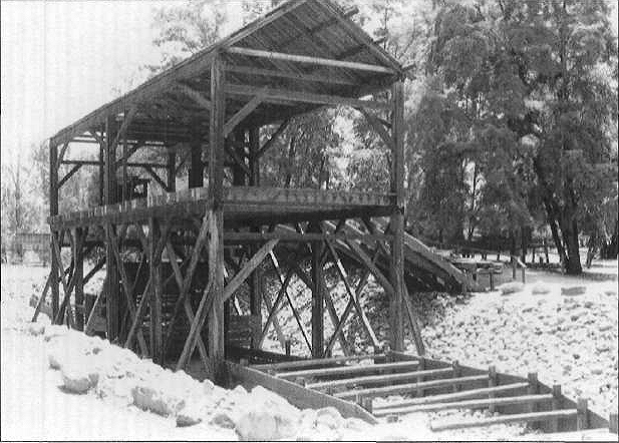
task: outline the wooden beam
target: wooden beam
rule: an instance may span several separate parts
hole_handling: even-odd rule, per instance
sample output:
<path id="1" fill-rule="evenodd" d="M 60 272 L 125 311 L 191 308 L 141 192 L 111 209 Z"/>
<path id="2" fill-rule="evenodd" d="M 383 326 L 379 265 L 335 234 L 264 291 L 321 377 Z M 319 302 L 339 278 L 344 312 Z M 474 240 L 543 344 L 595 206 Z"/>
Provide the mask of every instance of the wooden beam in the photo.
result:
<path id="1" fill-rule="evenodd" d="M 464 419 L 449 422 L 445 420 L 438 422 L 434 422 L 430 424 L 432 431 L 440 431 L 456 429 L 463 429 L 467 428 L 488 426 L 498 424 L 513 423 L 517 422 L 522 423 L 530 423 L 548 421 L 561 418 L 563 419 L 577 417 L 577 409 L 565 409 L 563 410 L 549 411 L 529 413 L 502 415 L 494 417 L 489 417 L 470 419 Z"/>
<path id="2" fill-rule="evenodd" d="M 284 371 L 290 369 L 296 369 L 308 367 L 325 366 L 332 365 L 336 363 L 356 362 L 357 361 L 367 360 L 384 359 L 386 354 L 366 354 L 362 355 L 343 356 L 315 359 L 307 359 L 296 361 L 277 363 L 272 363 L 252 365 L 252 368 L 264 370 Z"/>
<path id="3" fill-rule="evenodd" d="M 553 397 L 552 394 L 542 394 L 538 395 L 530 395 L 506 397 L 476 399 L 453 402 L 435 403 L 425 405 L 413 406 L 398 408 L 387 408 L 373 411 L 376 416 L 385 416 L 393 414 L 404 414 L 420 412 L 431 412 L 456 409 L 469 409 L 486 408 L 490 406 L 499 406 L 548 402 L 552 401 Z"/>
<path id="4" fill-rule="evenodd" d="M 154 363 L 163 364 L 163 323 L 162 300 L 161 269 L 161 262 L 160 249 L 154 246 L 160 242 L 163 236 L 157 219 L 151 218 L 149 221 L 149 236 L 151 245 L 149 259 L 150 279 L 150 294 L 144 294 L 150 297 L 150 333 L 151 355 Z"/>
<path id="5" fill-rule="evenodd" d="M 345 61 L 323 58 L 269 51 L 238 47 L 230 47 L 225 51 L 230 54 L 274 60 L 280 60 L 290 62 L 302 63 L 348 69 L 366 71 L 387 74 L 393 74 L 397 72 L 393 69 L 382 66 L 356 62 Z"/>
<path id="6" fill-rule="evenodd" d="M 144 168 L 149 175 L 162 187 L 164 191 L 168 192 L 168 186 L 166 182 L 165 182 L 151 167 L 148 166 L 144 167 Z"/>
<path id="7" fill-rule="evenodd" d="M 185 95 L 193 100 L 197 104 L 208 111 L 212 110 L 211 109 L 211 101 L 206 98 L 202 93 L 182 83 L 177 83 L 173 89 L 181 92 Z"/>
<path id="8" fill-rule="evenodd" d="M 73 228 L 71 237 L 73 238 L 72 247 L 72 252 L 74 263 L 74 296 L 76 308 L 76 326 L 78 330 L 82 331 L 84 327 L 84 271 L 83 266 L 84 252 L 83 245 L 87 232 L 81 228 Z M 80 305 L 82 309 L 77 309 Z"/>
<path id="9" fill-rule="evenodd" d="M 240 123 L 263 102 L 264 94 L 259 93 L 254 97 L 246 104 L 233 116 L 228 120 L 224 126 L 224 135 L 226 138 L 239 123 Z"/>
<path id="10" fill-rule="evenodd" d="M 228 72 L 252 76 L 252 77 L 257 75 L 270 77 L 283 78 L 299 81 L 324 83 L 351 86 L 360 86 L 351 80 L 341 79 L 332 75 L 310 74 L 267 69 L 245 66 L 227 66 L 226 71 Z"/>
<path id="11" fill-rule="evenodd" d="M 72 167 L 65 175 L 60 181 L 58 184 L 58 188 L 61 188 L 76 172 L 80 169 L 81 165 L 76 165 Z"/>
<path id="12" fill-rule="evenodd" d="M 416 391 L 422 388 L 433 388 L 449 386 L 459 383 L 483 381 L 487 380 L 487 375 L 474 375 L 462 377 L 445 379 L 430 380 L 422 382 L 412 383 L 398 384 L 391 386 L 372 388 L 358 389 L 336 393 L 335 396 L 339 398 L 354 398 L 357 396 L 367 397 L 386 396 L 394 394 L 403 394 Z M 401 362 L 390 364 L 401 364 Z"/>
<path id="13" fill-rule="evenodd" d="M 290 125 L 291 119 L 285 119 L 279 126 L 269 139 L 258 151 L 257 156 L 259 158 L 270 148 L 277 139 L 282 132 Z"/>
<path id="14" fill-rule="evenodd" d="M 366 120 L 374 130 L 375 130 L 386 145 L 387 148 L 391 151 L 395 150 L 394 140 L 388 132 L 383 124 L 379 120 L 376 116 L 362 108 L 356 109 L 364 116 Z"/>
<path id="15" fill-rule="evenodd" d="M 255 269 L 273 249 L 278 242 L 276 239 L 268 242 L 255 253 L 252 257 L 245 265 L 232 279 L 225 287 L 223 293 L 223 301 L 228 300 L 240 286 L 249 276 Z"/>
<path id="16" fill-rule="evenodd" d="M 384 363 L 365 365 L 346 365 L 328 368 L 308 369 L 278 373 L 277 378 L 294 379 L 298 377 L 319 377 L 339 375 L 347 375 L 369 373 L 385 370 L 412 369 L 418 367 L 418 362 L 414 361 L 404 361 L 406 362 Z"/>
<path id="17" fill-rule="evenodd" d="M 354 108 L 385 109 L 389 109 L 390 105 L 384 102 L 369 100 L 361 100 L 353 98 L 332 95 L 312 93 L 303 91 L 266 88 L 234 84 L 229 84 L 225 89 L 227 94 L 243 96 L 253 96 L 262 91 L 265 93 L 264 102 L 279 102 L 284 101 L 308 103 L 337 106 L 349 106 Z"/>
<path id="18" fill-rule="evenodd" d="M 396 384 L 393 382 L 398 382 L 410 380 L 414 380 L 421 376 L 431 376 L 449 374 L 452 372 L 452 368 L 443 368 L 438 369 L 387 374 L 382 374 L 347 378 L 332 380 L 321 381 L 313 383 L 309 383 L 306 387 L 312 389 L 322 389 L 331 388 L 354 385 L 378 384 L 385 385 Z"/>
<path id="19" fill-rule="evenodd" d="M 57 145 L 50 143 L 49 152 L 49 212 L 50 218 L 57 216 L 59 205 L 58 196 L 59 198 L 58 185 L 58 168 L 55 167 L 57 159 L 58 149 Z M 59 300 L 58 261 L 54 253 L 53 237 L 57 235 L 57 231 L 50 230 L 51 233 L 49 246 L 51 254 L 50 273 L 53 277 L 50 282 L 51 288 L 51 296 L 52 318 L 55 318 L 59 309 Z"/>
<path id="20" fill-rule="evenodd" d="M 324 300 L 325 296 L 324 291 L 324 271 L 321 259 L 323 248 L 323 242 L 317 241 L 312 243 L 311 267 L 312 285 L 312 308 L 311 312 L 312 336 L 312 357 L 317 358 L 323 357 L 324 349 Z"/>
<path id="21" fill-rule="evenodd" d="M 31 322 L 36 322 L 39 314 L 41 310 L 44 303 L 44 301 L 48 291 L 49 291 L 52 274 L 50 273 L 48 276 L 43 290 L 35 308 L 35 311 L 31 320 Z"/>

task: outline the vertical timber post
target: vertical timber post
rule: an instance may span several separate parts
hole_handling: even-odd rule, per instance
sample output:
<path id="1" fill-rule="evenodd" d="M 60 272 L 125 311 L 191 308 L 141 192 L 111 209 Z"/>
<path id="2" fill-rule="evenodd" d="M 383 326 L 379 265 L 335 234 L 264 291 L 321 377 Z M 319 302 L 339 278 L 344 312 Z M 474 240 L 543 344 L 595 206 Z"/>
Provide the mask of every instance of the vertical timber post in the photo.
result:
<path id="1" fill-rule="evenodd" d="M 110 342 L 118 337 L 120 312 L 119 305 L 119 274 L 116 261 L 111 244 L 112 240 L 112 232 L 115 228 L 111 223 L 107 222 L 105 226 L 106 234 L 106 276 L 107 282 L 106 305 L 107 338 Z M 116 147 L 114 143 L 118 129 L 114 115 L 110 115 L 106 118 L 105 155 L 105 173 L 104 196 L 105 204 L 109 205 L 116 202 L 117 189 L 116 182 L 116 170 L 115 166 L 116 158 Z"/>
<path id="2" fill-rule="evenodd" d="M 194 121 L 191 133 L 190 148 L 190 165 L 188 181 L 188 188 L 196 188 L 203 187 L 203 177 L 204 167 L 202 161 L 202 142 L 198 124 Z"/>
<path id="3" fill-rule="evenodd" d="M 58 145 L 50 145 L 50 161 L 49 159 L 50 174 L 49 199 L 50 217 L 58 215 L 58 205 L 59 201 L 58 188 L 58 169 L 57 165 L 58 153 Z M 54 251 L 53 242 L 50 243 L 51 258 L 50 285 L 51 286 L 52 318 L 56 318 L 59 310 L 59 263 Z M 57 236 L 57 231 L 53 230 L 50 225 L 50 242 L 52 236 Z"/>
<path id="4" fill-rule="evenodd" d="M 209 200 L 212 206 L 210 219 L 209 258 L 209 279 L 213 279 L 211 287 L 213 304 L 209 311 L 207 321 L 209 338 L 208 343 L 208 353 L 214 367 L 210 368 L 212 376 L 215 380 L 221 379 L 221 369 L 224 356 L 224 344 L 223 315 L 224 311 L 222 294 L 224 287 L 223 227 L 223 179 L 224 135 L 223 130 L 225 122 L 225 72 L 223 62 L 219 55 L 214 58 L 211 68 L 211 103 L 209 149 Z"/>
<path id="5" fill-rule="evenodd" d="M 76 328 L 81 331 L 83 331 L 85 320 L 84 289 L 83 276 L 84 278 L 83 267 L 83 230 L 80 228 L 74 228 L 72 233 L 73 239 L 73 249 L 72 253 L 74 262 L 74 278 L 75 304 Z"/>
<path id="6" fill-rule="evenodd" d="M 163 355 L 162 308 L 162 293 L 161 270 L 161 257 L 156 254 L 160 251 L 157 246 L 160 240 L 161 234 L 159 223 L 155 218 L 149 218 L 149 240 L 150 246 L 149 251 L 150 255 L 149 259 L 150 279 L 150 306 L 150 338 L 151 350 L 153 362 L 161 364 Z"/>
<path id="7" fill-rule="evenodd" d="M 391 191 L 395 196 L 395 202 L 394 209 L 391 215 L 391 224 L 394 235 L 391 252 L 390 275 L 394 290 L 390 305 L 390 320 L 391 331 L 390 344 L 392 350 L 399 351 L 404 349 L 403 313 L 404 279 L 404 153 L 404 143 L 403 110 L 404 106 L 403 83 L 400 79 L 393 85 L 392 94 L 393 107 L 392 130 L 393 143 L 392 164 Z"/>
<path id="8" fill-rule="evenodd" d="M 312 278 L 312 328 L 312 358 L 323 358 L 324 346 L 324 289 L 323 278 L 324 280 L 323 269 L 321 260 L 323 253 L 323 241 L 314 241 L 312 244 L 311 266 Z M 320 232 L 319 227 L 311 226 L 310 232 Z"/>
<path id="9" fill-rule="evenodd" d="M 249 186 L 260 186 L 260 166 L 258 152 L 260 147 L 259 140 L 260 127 L 255 126 L 250 128 L 248 132 L 249 164 L 250 173 L 249 178 Z M 249 278 L 250 296 L 250 314 L 257 317 L 257 323 L 262 324 L 262 318 L 263 276 L 262 267 L 258 266 L 252 273 Z M 261 334 L 257 330 L 257 334 L 252 343 L 252 347 L 258 348 Z M 260 227 L 256 227 L 251 230 L 255 232 L 260 232 Z M 252 255 L 257 251 L 253 250 Z"/>
<path id="10" fill-rule="evenodd" d="M 167 182 L 168 192 L 175 192 L 176 188 L 176 153 L 171 149 L 169 148 L 167 158 Z"/>

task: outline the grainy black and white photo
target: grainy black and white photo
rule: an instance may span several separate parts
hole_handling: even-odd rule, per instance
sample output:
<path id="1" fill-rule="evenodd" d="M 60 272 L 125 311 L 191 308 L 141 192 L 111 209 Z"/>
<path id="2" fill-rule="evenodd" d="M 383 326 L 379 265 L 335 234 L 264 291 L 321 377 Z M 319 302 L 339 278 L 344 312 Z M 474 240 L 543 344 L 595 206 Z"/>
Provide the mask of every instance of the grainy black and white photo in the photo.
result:
<path id="1" fill-rule="evenodd" d="M 618 57 L 617 2 L 604 0 L 1 0 L 1 427 L 1 441 L 618 441 Z"/>

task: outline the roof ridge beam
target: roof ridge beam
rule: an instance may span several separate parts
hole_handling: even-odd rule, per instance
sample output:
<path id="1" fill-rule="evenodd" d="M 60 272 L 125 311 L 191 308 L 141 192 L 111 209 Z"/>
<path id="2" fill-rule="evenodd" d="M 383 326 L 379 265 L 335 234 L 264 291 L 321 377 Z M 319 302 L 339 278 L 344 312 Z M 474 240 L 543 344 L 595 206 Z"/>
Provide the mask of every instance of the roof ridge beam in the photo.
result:
<path id="1" fill-rule="evenodd" d="M 326 105 L 340 105 L 358 108 L 385 109 L 390 109 L 390 103 L 370 100 L 362 100 L 334 95 L 319 94 L 302 91 L 256 87 L 241 85 L 229 84 L 225 86 L 225 93 L 234 95 L 254 96 L 263 92 L 263 101 L 268 102 L 274 101 L 278 103 L 282 101 L 312 103 Z"/>
<path id="2" fill-rule="evenodd" d="M 260 50 L 241 47 L 231 47 L 226 50 L 227 53 L 237 55 L 262 58 L 274 60 L 281 60 L 289 62 L 305 63 L 309 64 L 335 67 L 340 68 L 367 71 L 388 74 L 397 74 L 394 69 L 383 66 L 375 65 L 364 63 L 346 61 L 317 57 L 299 55 L 286 53 Z"/>

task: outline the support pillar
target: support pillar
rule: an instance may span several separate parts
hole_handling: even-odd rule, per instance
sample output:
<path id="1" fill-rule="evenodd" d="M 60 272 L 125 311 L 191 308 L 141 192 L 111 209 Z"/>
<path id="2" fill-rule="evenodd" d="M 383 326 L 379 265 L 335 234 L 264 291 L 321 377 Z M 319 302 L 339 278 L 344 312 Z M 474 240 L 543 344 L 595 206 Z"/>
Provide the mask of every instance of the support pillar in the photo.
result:
<path id="1" fill-rule="evenodd" d="M 176 188 L 176 153 L 172 150 L 168 150 L 167 169 L 167 182 L 168 192 L 175 192 Z"/>
<path id="2" fill-rule="evenodd" d="M 248 134 L 249 168 L 250 172 L 249 179 L 249 186 L 260 186 L 260 165 L 258 153 L 260 148 L 260 141 L 259 139 L 260 127 L 256 126 L 249 129 Z M 262 324 L 262 305 L 264 277 L 262 267 L 258 266 L 250 276 L 249 282 L 250 290 L 250 314 L 259 317 L 260 326 Z M 259 336 L 254 338 L 253 343 L 253 348 L 259 348 Z M 260 232 L 260 227 L 256 227 L 251 230 L 255 232 Z M 256 252 L 257 248 L 253 248 L 252 255 Z"/>
<path id="3" fill-rule="evenodd" d="M 159 223 L 156 219 L 152 218 L 149 221 L 149 238 L 150 246 L 149 250 L 150 288 L 150 333 L 151 355 L 154 363 L 162 364 L 163 353 L 162 298 L 161 263 L 161 257 L 157 246 L 160 240 L 161 234 Z"/>
<path id="4" fill-rule="evenodd" d="M 394 290 L 390 303 L 390 327 L 391 331 L 390 344 L 392 350 L 399 351 L 404 350 L 403 305 L 404 289 L 404 166 L 403 138 L 404 134 L 403 119 L 404 100 L 403 91 L 403 81 L 398 81 L 393 85 L 392 94 L 393 111 L 392 124 L 393 149 L 392 160 L 391 192 L 395 195 L 395 202 L 391 216 L 391 228 L 394 236 L 391 249 L 390 277 Z"/>
<path id="5" fill-rule="evenodd" d="M 207 318 L 208 336 L 208 353 L 212 363 L 211 374 L 215 380 L 221 380 L 223 374 L 222 367 L 224 356 L 224 335 L 223 324 L 224 302 L 223 298 L 224 280 L 223 229 L 223 183 L 224 135 L 223 131 L 225 122 L 225 72 L 222 59 L 217 56 L 213 61 L 211 68 L 211 97 L 209 167 L 209 199 L 213 205 L 210 220 L 209 257 L 209 278 L 212 282 L 211 289 L 213 303 Z"/>
<path id="6" fill-rule="evenodd" d="M 322 262 L 321 258 L 323 254 L 324 246 L 322 241 L 314 241 L 312 244 L 311 268 L 312 274 L 312 357 L 317 358 L 322 358 L 324 350 L 324 283 L 324 278 Z M 309 231 L 316 231 L 316 229 L 312 229 Z"/>
<path id="7" fill-rule="evenodd" d="M 202 144 L 201 135 L 198 129 L 196 128 L 197 124 L 195 123 L 191 133 L 190 150 L 190 165 L 188 179 L 188 188 L 196 188 L 203 187 L 204 174 L 203 173 L 204 167 L 202 161 Z"/>
<path id="8" fill-rule="evenodd" d="M 74 262 L 74 288 L 76 311 L 76 328 L 81 331 L 83 331 L 85 320 L 84 289 L 83 256 L 83 245 L 84 241 L 83 230 L 82 228 L 74 228 L 71 233 L 73 238 L 73 249 L 72 253 Z"/>
<path id="9" fill-rule="evenodd" d="M 54 216 L 58 215 L 58 206 L 59 201 L 58 196 L 58 169 L 57 167 L 58 149 L 57 145 L 51 145 L 49 155 L 50 178 L 49 195 L 49 202 L 50 216 Z M 51 259 L 51 276 L 50 280 L 51 292 L 52 319 L 56 318 L 59 310 L 59 274 L 58 269 L 59 265 L 58 260 L 54 252 L 53 243 L 50 243 Z M 57 231 L 50 231 L 51 236 L 57 236 Z"/>
<path id="10" fill-rule="evenodd" d="M 116 261 L 111 244 L 115 235 L 115 227 L 110 223 L 106 223 L 106 277 L 107 281 L 106 304 L 107 340 L 114 341 L 118 336 L 120 328 L 119 288 L 120 279 Z M 104 199 L 106 204 L 111 204 L 116 203 L 117 198 L 116 168 L 115 166 L 116 160 L 116 146 L 114 142 L 118 131 L 117 123 L 114 115 L 109 115 L 106 120 L 105 153 Z"/>

